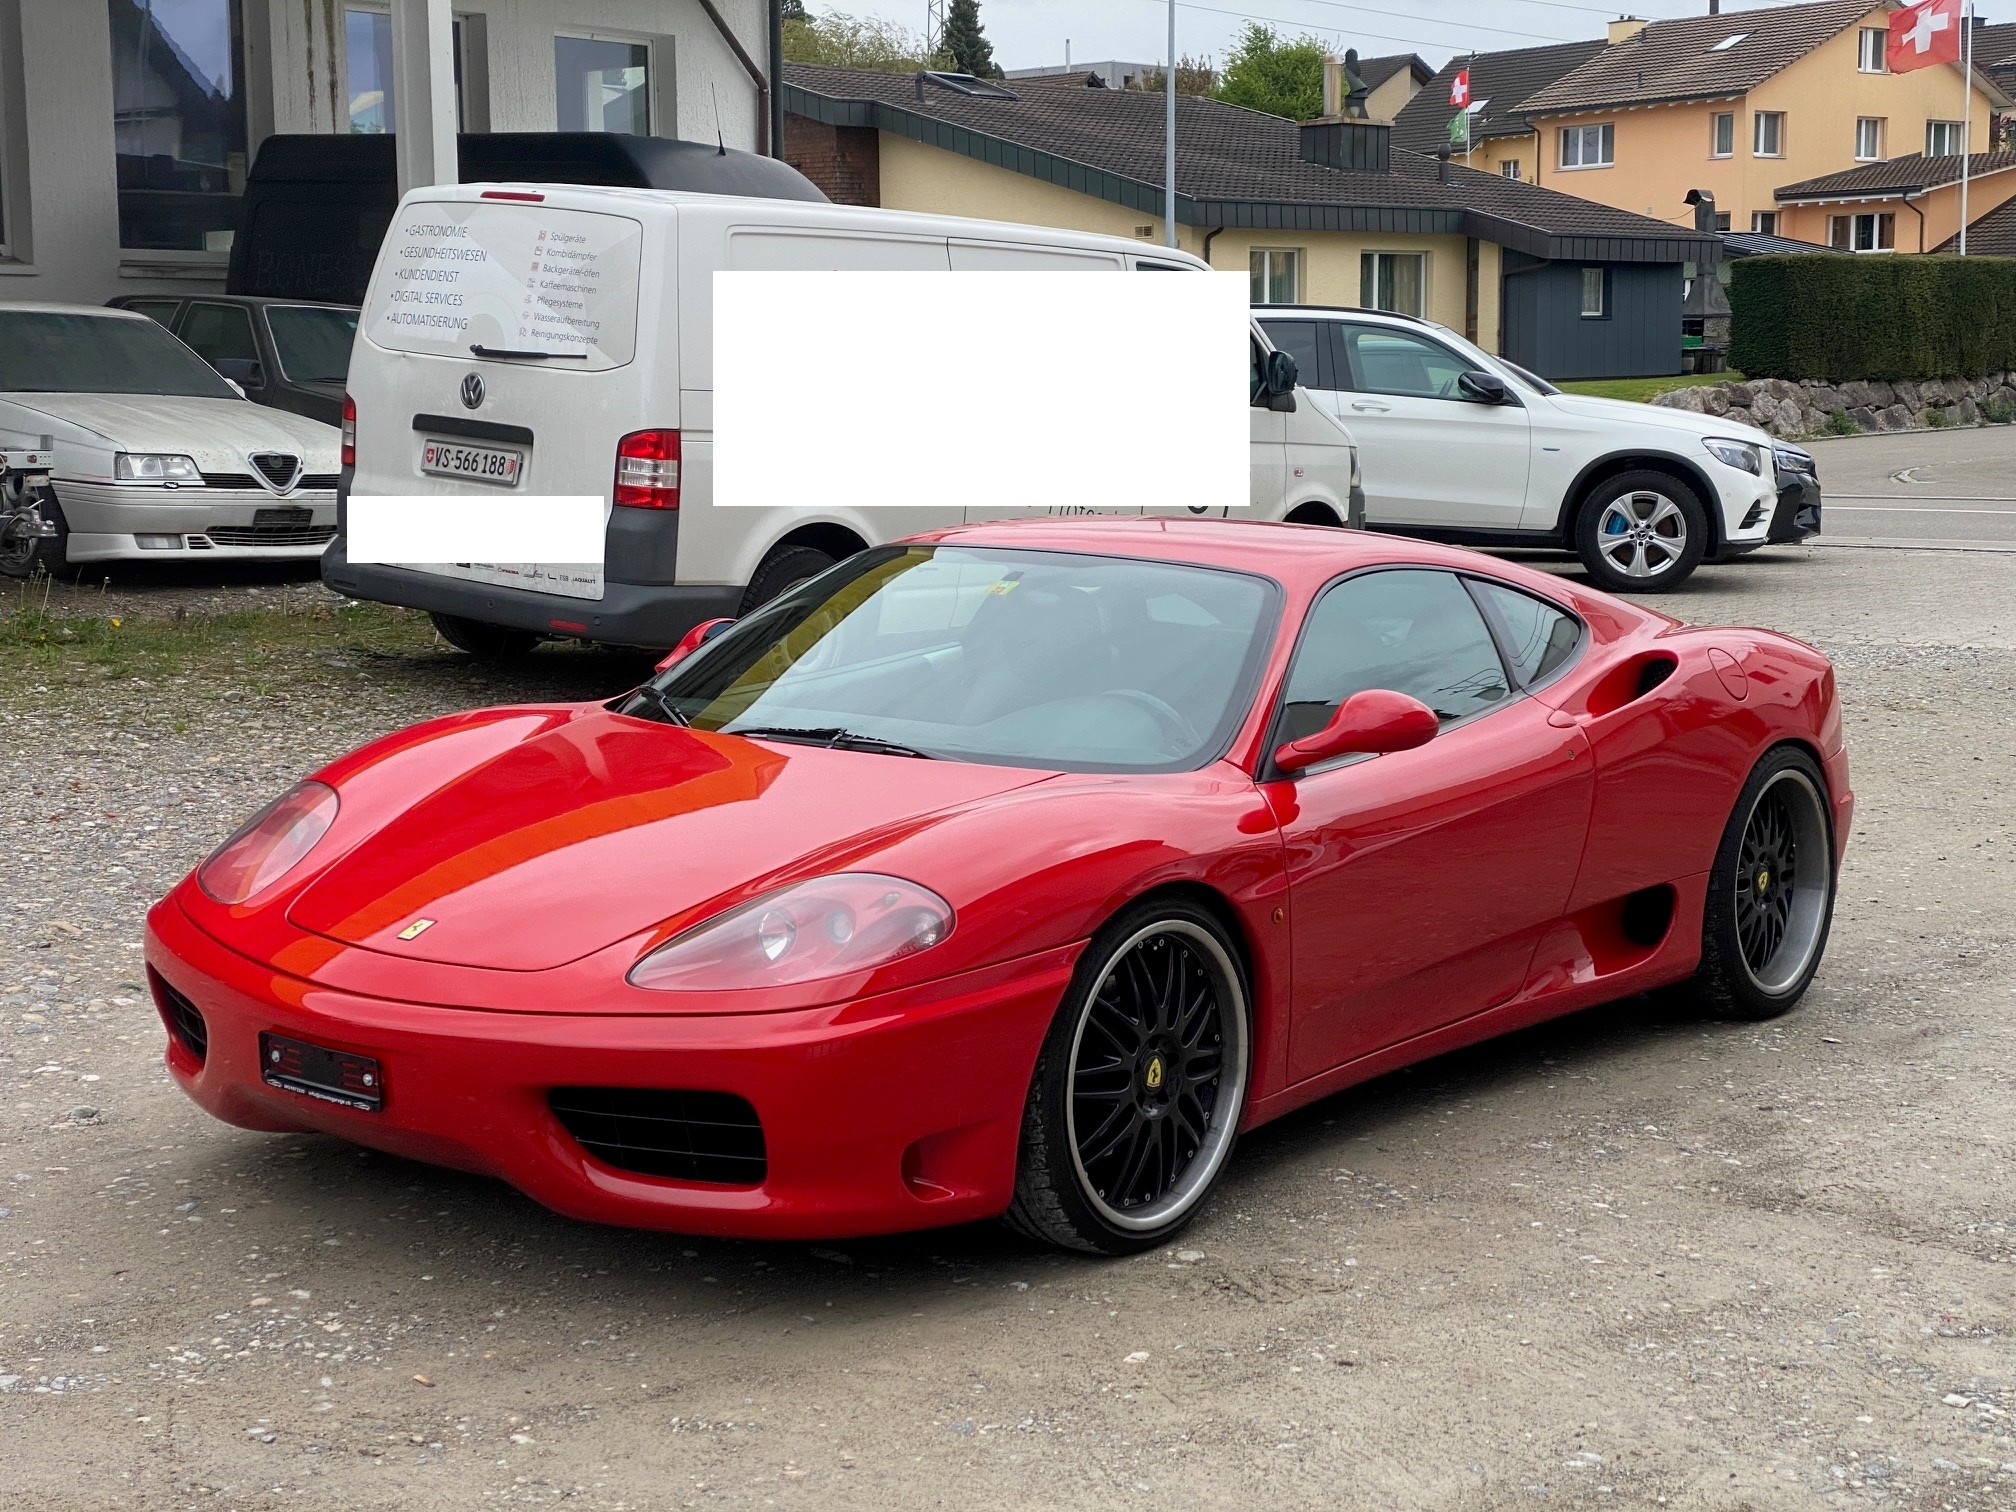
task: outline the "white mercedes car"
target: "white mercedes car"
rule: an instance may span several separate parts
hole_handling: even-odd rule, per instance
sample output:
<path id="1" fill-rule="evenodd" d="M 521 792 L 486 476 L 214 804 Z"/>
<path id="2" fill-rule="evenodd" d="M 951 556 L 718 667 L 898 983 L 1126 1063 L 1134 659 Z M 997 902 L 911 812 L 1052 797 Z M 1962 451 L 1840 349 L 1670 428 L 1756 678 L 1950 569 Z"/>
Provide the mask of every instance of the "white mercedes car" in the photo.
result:
<path id="1" fill-rule="evenodd" d="M 340 434 L 335 426 L 253 403 L 159 324 L 141 314 L 99 307 L 25 303 L 0 305 L 0 445 L 33 448 L 44 435 L 53 439 L 53 498 L 39 508 L 54 533 L 0 533 L 0 572 L 18 576 L 113 560 L 314 559 L 335 533 Z"/>
<path id="2" fill-rule="evenodd" d="M 1813 457 L 1802 449 L 1724 417 L 1567 393 L 1433 322 L 1359 308 L 1269 305 L 1253 311 L 1275 346 L 1296 359 L 1301 384 L 1358 442 L 1369 528 L 1468 546 L 1553 547 L 1573 551 L 1597 585 L 1609 591 L 1657 592 L 1678 586 L 1699 564 L 1816 533 L 1820 528 L 1820 493 Z"/>

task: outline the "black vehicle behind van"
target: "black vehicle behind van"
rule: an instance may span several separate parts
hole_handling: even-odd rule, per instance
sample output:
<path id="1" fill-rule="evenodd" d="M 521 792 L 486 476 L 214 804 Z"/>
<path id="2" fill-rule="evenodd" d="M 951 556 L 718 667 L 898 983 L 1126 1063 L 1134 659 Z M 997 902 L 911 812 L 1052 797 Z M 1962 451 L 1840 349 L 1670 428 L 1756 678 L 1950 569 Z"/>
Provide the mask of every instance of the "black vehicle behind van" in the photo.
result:
<path id="1" fill-rule="evenodd" d="M 247 177 L 239 226 L 234 237 L 226 285 L 228 293 L 358 306 L 398 198 L 394 136 L 296 134 L 267 137 Z M 698 143 L 623 133 L 468 133 L 457 138 L 460 182 L 541 182 L 678 190 L 824 203 L 827 197 L 798 171 L 775 159 Z"/>

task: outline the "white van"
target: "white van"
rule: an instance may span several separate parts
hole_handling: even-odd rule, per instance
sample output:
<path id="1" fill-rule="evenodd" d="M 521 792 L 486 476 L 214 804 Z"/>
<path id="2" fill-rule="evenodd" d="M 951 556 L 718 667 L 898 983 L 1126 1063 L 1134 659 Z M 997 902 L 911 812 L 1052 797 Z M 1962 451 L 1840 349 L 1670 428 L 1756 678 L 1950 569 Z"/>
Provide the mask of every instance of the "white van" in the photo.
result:
<path id="1" fill-rule="evenodd" d="M 1209 271 L 1197 257 L 1119 238 L 937 215 L 639 189 L 485 184 L 418 189 L 402 200 L 374 267 L 349 370 L 339 520 L 351 495 L 604 493 L 609 502 L 603 567 L 538 564 L 359 565 L 349 562 L 342 525 L 323 559 L 324 580 L 341 594 L 428 610 L 446 639 L 473 655 L 514 655 L 557 636 L 662 649 L 703 619 L 741 614 L 856 550 L 968 518 L 960 508 L 827 508 L 817 499 L 783 500 L 773 508 L 712 507 L 712 282 L 716 270 Z M 1363 519 L 1354 447 L 1345 428 L 1294 388 L 1294 361 L 1272 350 L 1254 327 L 1251 517 L 1344 525 Z M 778 402 L 791 403 L 789 352 L 777 353 Z M 1098 500 L 1061 500 L 1056 513 L 1108 507 Z M 834 458 L 835 466 L 872 466 L 872 458 Z"/>

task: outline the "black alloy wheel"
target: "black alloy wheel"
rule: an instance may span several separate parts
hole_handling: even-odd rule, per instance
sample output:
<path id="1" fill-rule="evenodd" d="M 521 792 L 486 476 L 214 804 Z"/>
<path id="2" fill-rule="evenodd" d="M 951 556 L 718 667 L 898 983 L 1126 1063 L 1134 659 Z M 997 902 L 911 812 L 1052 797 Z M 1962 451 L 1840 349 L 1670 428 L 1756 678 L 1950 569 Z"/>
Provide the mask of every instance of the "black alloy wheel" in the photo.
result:
<path id="1" fill-rule="evenodd" d="M 1832 817 L 1824 774 L 1809 753 L 1798 747 L 1780 746 L 1766 754 L 1751 773 L 1728 822 L 1710 878 L 1704 921 L 1702 960 L 1690 989 L 1702 1007 L 1716 1016 L 1746 1020 L 1773 1018 L 1797 1004 L 1818 969 L 1829 932 L 1837 882 Z"/>
<path id="2" fill-rule="evenodd" d="M 1250 1061 L 1247 992 L 1235 948 L 1215 916 L 1188 901 L 1172 900 L 1128 910 L 1099 933 L 1086 952 L 1044 1046 L 1026 1112 L 1016 1198 L 1007 1218 L 1015 1228 L 1062 1246 L 1106 1254 L 1133 1253 L 1164 1241 L 1193 1216 L 1222 1170 L 1236 1136 Z"/>

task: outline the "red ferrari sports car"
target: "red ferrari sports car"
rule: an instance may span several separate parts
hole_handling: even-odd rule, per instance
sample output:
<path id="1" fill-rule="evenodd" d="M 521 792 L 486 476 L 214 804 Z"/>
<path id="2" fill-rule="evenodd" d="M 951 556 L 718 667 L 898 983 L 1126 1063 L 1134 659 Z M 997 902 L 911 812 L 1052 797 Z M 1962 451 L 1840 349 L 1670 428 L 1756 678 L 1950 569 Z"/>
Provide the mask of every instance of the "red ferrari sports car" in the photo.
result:
<path id="1" fill-rule="evenodd" d="M 906 1230 L 1000 1215 L 1034 1237 L 1116 1254 L 1162 1242 L 1199 1210 L 1243 1129 L 1398 1066 L 1617 996 L 1681 984 L 1711 1013 L 1756 1020 L 1793 1006 L 1822 958 L 1852 801 L 1831 666 L 1809 646 L 1763 630 L 1702 629 L 1510 563 L 1447 548 L 1315 527 L 1106 516 L 949 529 L 854 556 L 730 626 L 702 627 L 640 688 L 610 702 L 477 710 L 395 733 L 326 766 L 247 824 L 151 911 L 146 951 L 175 1079 L 209 1112 L 248 1129 L 321 1131 L 416 1159 L 497 1175 L 554 1209 L 586 1219 L 696 1233 L 811 1238 Z"/>

